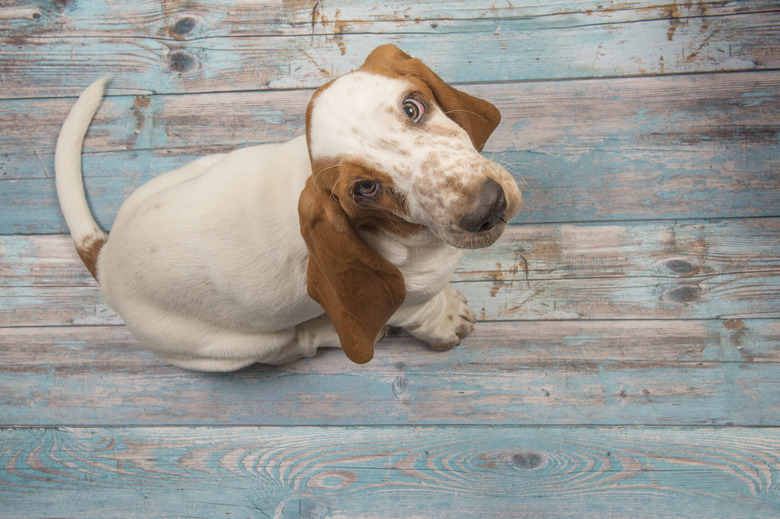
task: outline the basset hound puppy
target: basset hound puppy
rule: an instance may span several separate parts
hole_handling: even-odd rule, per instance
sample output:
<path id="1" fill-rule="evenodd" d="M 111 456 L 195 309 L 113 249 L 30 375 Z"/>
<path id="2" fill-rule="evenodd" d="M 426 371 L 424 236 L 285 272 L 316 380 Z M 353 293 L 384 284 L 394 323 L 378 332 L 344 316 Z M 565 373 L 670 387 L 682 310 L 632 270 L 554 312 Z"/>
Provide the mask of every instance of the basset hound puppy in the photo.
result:
<path id="1" fill-rule="evenodd" d="M 352 362 L 365 363 L 372 359 L 375 345 L 389 326 L 401 327 L 438 350 L 451 349 L 474 329 L 475 316 L 462 295 L 448 282 L 465 250 L 486 247 L 496 241 L 521 204 L 521 193 L 508 171 L 479 154 L 501 117 L 494 105 L 450 87 L 424 64 L 389 44 L 374 50 L 360 68 L 318 88 L 307 107 L 305 134 L 286 143 L 261 145 L 205 157 L 157 177 L 131 193 L 118 212 L 110 236 L 98 227 L 86 202 L 81 171 L 81 150 L 87 129 L 102 100 L 107 78 L 96 81 L 78 99 L 63 125 L 55 152 L 56 185 L 62 211 L 82 260 L 98 282 L 106 302 L 116 310 L 137 340 L 169 363 L 191 370 L 232 371 L 254 363 L 279 364 L 314 355 L 319 347 L 341 347 Z"/>

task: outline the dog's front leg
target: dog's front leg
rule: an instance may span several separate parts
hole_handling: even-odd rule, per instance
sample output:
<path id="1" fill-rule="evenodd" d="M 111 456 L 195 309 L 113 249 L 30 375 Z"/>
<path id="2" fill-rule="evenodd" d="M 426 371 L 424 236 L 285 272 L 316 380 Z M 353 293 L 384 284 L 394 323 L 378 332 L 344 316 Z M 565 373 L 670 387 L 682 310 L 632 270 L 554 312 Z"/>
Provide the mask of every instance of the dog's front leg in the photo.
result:
<path id="1" fill-rule="evenodd" d="M 473 331 L 476 317 L 473 311 L 467 306 L 465 297 L 449 284 L 446 288 L 425 303 L 408 308 L 401 308 L 391 321 L 392 325 L 404 328 L 416 337 L 429 343 L 432 349 L 439 351 L 445 351 L 452 348 Z"/>
<path id="2" fill-rule="evenodd" d="M 326 347 L 341 348 L 339 337 L 333 324 L 326 313 L 318 317 L 302 322 L 295 327 L 294 339 L 277 352 L 274 356 L 265 358 L 261 362 L 265 364 L 282 365 L 303 358 L 314 356 L 319 348 Z"/>

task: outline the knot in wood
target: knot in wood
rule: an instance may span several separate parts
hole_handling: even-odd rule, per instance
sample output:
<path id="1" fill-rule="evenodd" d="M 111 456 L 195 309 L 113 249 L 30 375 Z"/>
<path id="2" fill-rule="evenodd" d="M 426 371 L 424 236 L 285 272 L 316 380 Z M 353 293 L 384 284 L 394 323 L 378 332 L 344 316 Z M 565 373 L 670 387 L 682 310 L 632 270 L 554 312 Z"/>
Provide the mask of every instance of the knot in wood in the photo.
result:
<path id="1" fill-rule="evenodd" d="M 168 57 L 169 66 L 172 71 L 181 73 L 190 71 L 196 68 L 198 61 L 196 57 L 182 50 L 178 50 L 170 53 Z"/>
<path id="2" fill-rule="evenodd" d="M 529 451 L 527 452 L 523 452 L 512 454 L 509 460 L 514 467 L 524 470 L 533 470 L 539 468 L 544 464 L 545 458 L 539 453 Z"/>
<path id="3" fill-rule="evenodd" d="M 185 16 L 177 20 L 170 28 L 170 32 L 174 35 L 184 35 L 190 33 L 194 29 L 197 24 L 197 20 L 194 18 L 189 16 Z"/>

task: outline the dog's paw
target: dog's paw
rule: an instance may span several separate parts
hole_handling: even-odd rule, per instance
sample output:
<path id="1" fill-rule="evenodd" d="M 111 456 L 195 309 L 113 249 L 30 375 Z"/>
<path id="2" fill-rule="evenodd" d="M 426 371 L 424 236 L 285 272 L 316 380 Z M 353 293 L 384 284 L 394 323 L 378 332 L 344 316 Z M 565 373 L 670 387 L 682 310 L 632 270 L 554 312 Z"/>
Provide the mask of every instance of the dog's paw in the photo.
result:
<path id="1" fill-rule="evenodd" d="M 376 337 L 374 342 L 374 346 L 375 345 L 385 338 L 388 334 L 390 330 L 391 326 L 384 326 L 379 332 Z"/>
<path id="2" fill-rule="evenodd" d="M 429 316 L 419 324 L 405 328 L 415 336 L 429 343 L 430 347 L 437 351 L 445 351 L 451 349 L 458 344 L 473 331 L 476 320 L 476 314 L 468 307 L 466 298 L 452 286 L 448 286 L 428 304 L 434 305 Z"/>

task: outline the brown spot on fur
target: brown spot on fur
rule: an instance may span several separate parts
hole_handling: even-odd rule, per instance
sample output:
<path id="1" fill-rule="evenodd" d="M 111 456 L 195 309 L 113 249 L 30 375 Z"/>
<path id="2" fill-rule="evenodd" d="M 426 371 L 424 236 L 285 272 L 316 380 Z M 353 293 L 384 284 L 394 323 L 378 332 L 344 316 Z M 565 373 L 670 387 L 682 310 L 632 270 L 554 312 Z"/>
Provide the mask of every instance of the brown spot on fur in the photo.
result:
<path id="1" fill-rule="evenodd" d="M 428 155 L 428 156 L 422 164 L 421 167 L 421 172 L 427 177 L 433 173 L 441 169 L 441 164 L 440 157 L 436 154 L 432 153 Z"/>
<path id="2" fill-rule="evenodd" d="M 380 138 L 375 144 L 381 149 L 394 152 L 402 156 L 410 156 L 411 152 L 405 148 L 398 140 Z"/>
<path id="3" fill-rule="evenodd" d="M 84 239 L 81 244 L 76 244 L 76 249 L 81 259 L 93 277 L 98 281 L 97 272 L 97 267 L 96 265 L 99 253 L 103 246 L 108 239 L 100 235 L 100 237 L 92 237 Z"/>

